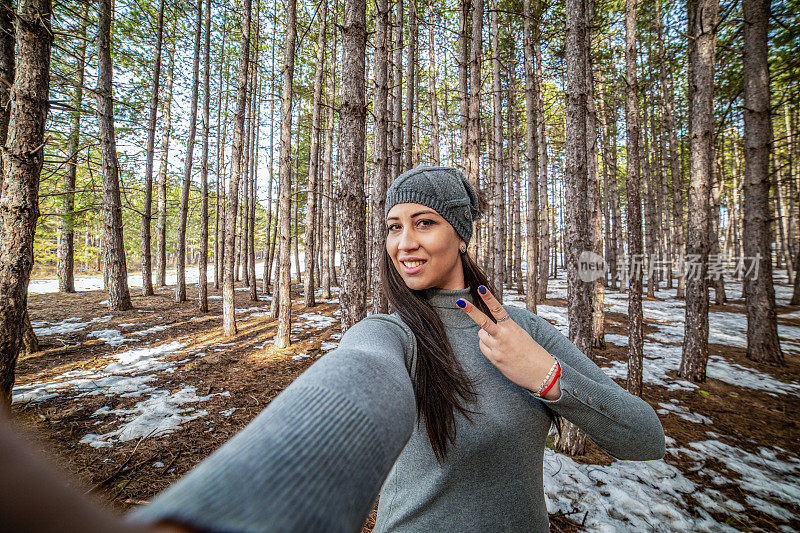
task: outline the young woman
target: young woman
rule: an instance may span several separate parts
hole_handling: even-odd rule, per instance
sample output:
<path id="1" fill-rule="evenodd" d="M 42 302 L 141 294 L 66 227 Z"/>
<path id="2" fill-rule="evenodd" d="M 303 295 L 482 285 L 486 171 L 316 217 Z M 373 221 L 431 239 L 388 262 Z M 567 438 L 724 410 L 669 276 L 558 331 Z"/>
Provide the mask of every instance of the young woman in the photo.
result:
<path id="1" fill-rule="evenodd" d="M 397 177 L 387 192 L 385 210 L 387 236 L 381 271 L 384 291 L 395 312 L 371 315 L 346 330 L 337 349 L 324 356 L 293 383 L 246 429 L 182 480 L 133 515 L 138 519 L 170 518 L 211 530 L 242 531 L 253 529 L 358 531 L 381 488 L 375 531 L 549 531 L 542 476 L 545 441 L 554 416 L 562 416 L 584 430 L 591 439 L 617 459 L 654 460 L 665 454 L 665 438 L 661 424 L 650 404 L 619 386 L 551 324 L 525 309 L 498 304 L 490 281 L 467 253 L 473 222 L 481 214 L 477 192 L 458 169 L 445 167 L 418 167 Z M 248 477 L 246 486 L 236 485 L 244 470 L 264 477 L 259 483 Z M 234 495 L 218 501 L 218 483 L 233 488 Z"/>
<path id="2" fill-rule="evenodd" d="M 549 531 L 542 477 L 544 444 L 553 419 L 560 415 L 578 425 L 601 447 L 618 459 L 650 460 L 663 458 L 666 444 L 662 427 L 651 405 L 621 388 L 553 326 L 527 310 L 499 304 L 488 279 L 467 253 L 474 219 L 481 214 L 477 193 L 457 168 L 420 166 L 397 177 L 387 193 L 385 212 L 387 236 L 381 271 L 385 292 L 395 312 L 368 316 L 344 332 L 339 346 L 314 364 L 277 397 L 250 424 L 178 482 L 127 516 L 128 525 L 158 526 L 187 531 L 359 531 L 380 490 L 380 498 L 375 531 Z"/>

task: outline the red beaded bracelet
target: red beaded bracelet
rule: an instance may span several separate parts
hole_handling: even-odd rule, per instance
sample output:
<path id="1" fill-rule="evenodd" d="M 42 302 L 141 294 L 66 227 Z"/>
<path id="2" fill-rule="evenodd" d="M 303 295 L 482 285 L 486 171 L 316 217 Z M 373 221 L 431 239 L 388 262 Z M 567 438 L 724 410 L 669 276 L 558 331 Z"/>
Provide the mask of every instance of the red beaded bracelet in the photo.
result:
<path id="1" fill-rule="evenodd" d="M 540 395 L 542 397 L 552 388 L 558 379 L 561 371 L 560 364 L 558 364 L 556 372 L 554 377 L 550 384 L 546 387 Z"/>

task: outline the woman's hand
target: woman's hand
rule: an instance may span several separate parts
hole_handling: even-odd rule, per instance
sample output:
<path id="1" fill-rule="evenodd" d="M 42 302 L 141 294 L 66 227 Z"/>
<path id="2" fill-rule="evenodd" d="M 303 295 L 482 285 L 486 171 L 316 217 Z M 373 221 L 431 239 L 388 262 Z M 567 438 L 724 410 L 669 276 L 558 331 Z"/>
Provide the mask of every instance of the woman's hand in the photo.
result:
<path id="1" fill-rule="evenodd" d="M 480 349 L 485 356 L 511 381 L 533 392 L 537 391 L 556 360 L 543 348 L 520 326 L 512 320 L 497 299 L 482 285 L 478 290 L 487 306 L 498 323 L 494 322 L 470 302 L 460 299 L 458 304 L 466 304 L 462 308 L 481 328 L 478 333 Z M 561 394 L 558 381 L 544 397 L 548 399 L 557 399 Z"/>

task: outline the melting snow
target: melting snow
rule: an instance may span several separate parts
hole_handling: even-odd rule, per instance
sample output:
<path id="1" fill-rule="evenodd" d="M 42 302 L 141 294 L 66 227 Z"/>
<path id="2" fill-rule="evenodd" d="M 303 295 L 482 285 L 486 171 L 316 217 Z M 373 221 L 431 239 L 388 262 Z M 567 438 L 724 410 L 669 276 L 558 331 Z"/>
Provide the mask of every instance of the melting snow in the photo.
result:
<path id="1" fill-rule="evenodd" d="M 107 316 L 96 317 L 83 323 L 80 318 L 73 317 L 65 319 L 61 322 L 51 323 L 44 321 L 31 321 L 34 332 L 37 336 L 43 336 L 65 334 L 83 330 L 91 324 L 108 322 L 113 319 L 113 315 L 105 315 Z"/>
<path id="2" fill-rule="evenodd" d="M 75 389 L 78 397 L 89 394 L 100 394 L 138 396 L 154 389 L 144 384 L 156 379 L 155 372 L 162 371 L 175 365 L 177 361 L 164 361 L 163 357 L 173 353 L 184 346 L 181 342 L 174 342 L 153 347 L 131 350 L 109 356 L 113 362 L 100 369 L 70 371 L 60 375 L 58 380 L 51 381 L 35 382 L 14 386 L 13 401 L 40 401 L 57 395 L 70 389 Z"/>
<path id="3" fill-rule="evenodd" d="M 182 423 L 199 418 L 208 414 L 205 410 L 196 410 L 190 407 L 182 408 L 182 404 L 204 401 L 214 396 L 221 395 L 230 396 L 229 392 L 216 393 L 205 396 L 196 396 L 196 387 L 190 386 L 173 393 L 166 391 L 156 391 L 146 400 L 138 402 L 132 409 L 118 409 L 112 410 L 106 406 L 92 413 L 92 417 L 115 415 L 122 421 L 122 425 L 115 430 L 101 435 L 90 433 L 84 436 L 79 442 L 95 447 L 111 447 L 117 442 L 123 442 L 144 437 L 159 436 L 181 428 Z"/>
<path id="4" fill-rule="evenodd" d="M 324 329 L 335 325 L 338 321 L 338 319 L 331 317 L 310 312 L 304 313 L 297 316 L 298 319 L 302 319 L 308 321 L 301 326 L 307 327 L 312 327 L 316 329 Z"/>
<path id="5" fill-rule="evenodd" d="M 119 346 L 129 341 L 133 341 L 133 339 L 127 339 L 121 335 L 120 331 L 116 329 L 106 329 L 94 331 L 88 334 L 88 337 L 93 337 L 101 340 L 112 346 Z"/>

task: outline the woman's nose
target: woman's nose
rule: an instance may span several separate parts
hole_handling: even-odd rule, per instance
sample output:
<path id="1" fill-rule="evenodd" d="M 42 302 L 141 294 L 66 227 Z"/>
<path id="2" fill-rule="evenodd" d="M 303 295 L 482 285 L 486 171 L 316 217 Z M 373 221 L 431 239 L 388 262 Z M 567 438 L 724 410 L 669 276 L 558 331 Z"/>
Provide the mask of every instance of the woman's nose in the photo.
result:
<path id="1" fill-rule="evenodd" d="M 407 230 L 403 230 L 400 237 L 398 245 L 400 249 L 412 249 L 418 247 L 418 242 L 413 232 Z"/>

